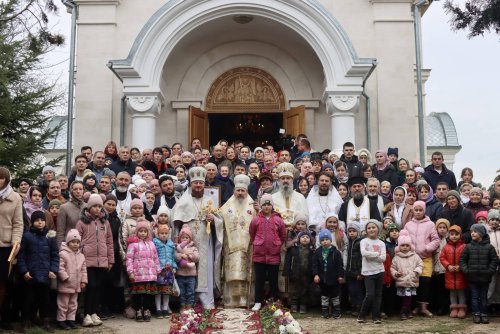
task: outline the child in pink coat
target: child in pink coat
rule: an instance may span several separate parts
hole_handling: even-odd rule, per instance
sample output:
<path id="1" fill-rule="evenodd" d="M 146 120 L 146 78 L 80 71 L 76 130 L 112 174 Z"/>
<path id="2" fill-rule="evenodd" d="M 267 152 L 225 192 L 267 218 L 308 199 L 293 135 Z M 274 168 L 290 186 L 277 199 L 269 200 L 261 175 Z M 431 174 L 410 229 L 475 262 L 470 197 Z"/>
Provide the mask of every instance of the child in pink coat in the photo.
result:
<path id="1" fill-rule="evenodd" d="M 57 316 L 57 321 L 60 328 L 65 330 L 72 329 L 76 329 L 75 318 L 78 305 L 77 301 L 79 292 L 84 289 L 87 283 L 87 272 L 84 254 L 80 251 L 81 237 L 76 229 L 71 229 L 66 236 L 66 242 L 61 243 L 61 248 L 59 252 L 60 262 L 58 277 L 59 277 L 57 303 L 58 307 Z"/>
<path id="2" fill-rule="evenodd" d="M 134 307 L 136 310 L 136 321 L 150 321 L 151 317 L 149 306 L 153 304 L 150 297 L 157 292 L 156 286 L 157 274 L 161 272 L 161 268 L 158 257 L 156 248 L 151 238 L 152 234 L 150 224 L 147 220 L 141 219 L 137 222 L 135 234 L 128 238 L 128 244 L 126 262 L 127 272 L 132 283 L 131 292 L 134 298 Z"/>

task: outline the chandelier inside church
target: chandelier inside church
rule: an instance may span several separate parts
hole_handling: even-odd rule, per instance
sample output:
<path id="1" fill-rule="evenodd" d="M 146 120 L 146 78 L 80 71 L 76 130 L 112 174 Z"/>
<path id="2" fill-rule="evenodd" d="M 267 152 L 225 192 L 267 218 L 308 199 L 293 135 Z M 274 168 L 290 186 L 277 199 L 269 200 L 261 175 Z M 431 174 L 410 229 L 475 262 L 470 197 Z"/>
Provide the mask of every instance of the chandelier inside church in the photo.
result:
<path id="1" fill-rule="evenodd" d="M 260 115 L 242 115 L 239 120 L 237 124 L 237 128 L 240 132 L 244 132 L 257 133 L 264 129 L 265 125 L 261 122 L 260 118 Z"/>

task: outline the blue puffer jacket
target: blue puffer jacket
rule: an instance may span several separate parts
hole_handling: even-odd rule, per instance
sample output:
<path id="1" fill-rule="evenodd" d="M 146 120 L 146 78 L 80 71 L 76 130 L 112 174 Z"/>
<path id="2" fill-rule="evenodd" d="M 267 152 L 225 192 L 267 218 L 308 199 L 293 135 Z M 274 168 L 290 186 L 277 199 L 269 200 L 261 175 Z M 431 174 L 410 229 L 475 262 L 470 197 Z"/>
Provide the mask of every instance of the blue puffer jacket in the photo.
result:
<path id="1" fill-rule="evenodd" d="M 54 231 L 50 231 L 46 228 L 42 230 L 31 228 L 30 230 L 24 233 L 21 243 L 21 247 L 17 259 L 19 273 L 23 276 L 28 271 L 34 282 L 50 285 L 50 280 L 48 276 L 49 272 L 58 273 L 59 269 L 59 253 Z"/>
<path id="2" fill-rule="evenodd" d="M 174 269 L 178 270 L 177 264 L 175 260 L 175 247 L 173 241 L 169 240 L 165 243 L 159 239 L 155 237 L 153 240 L 155 247 L 156 247 L 161 268 L 164 268 L 168 263 Z"/>

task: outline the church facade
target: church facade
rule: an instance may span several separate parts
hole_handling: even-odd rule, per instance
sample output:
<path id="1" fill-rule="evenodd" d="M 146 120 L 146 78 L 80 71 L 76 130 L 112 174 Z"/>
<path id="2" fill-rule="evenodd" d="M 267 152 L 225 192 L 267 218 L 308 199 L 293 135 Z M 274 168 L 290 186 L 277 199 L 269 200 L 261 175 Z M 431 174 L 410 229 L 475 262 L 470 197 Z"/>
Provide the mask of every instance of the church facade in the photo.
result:
<path id="1" fill-rule="evenodd" d="M 140 149 L 178 142 L 188 146 L 193 137 L 201 138 L 203 146 L 213 145 L 216 138 L 231 139 L 251 134 L 254 141 L 265 141 L 271 131 L 275 136 L 281 128 L 288 134 L 306 133 L 316 149 L 330 148 L 340 150 L 345 141 L 353 141 L 357 148 L 367 147 L 373 151 L 391 146 L 398 146 L 400 155 L 415 159 L 418 155 L 418 138 L 413 7 L 413 0 L 208 0 L 133 1 L 129 0 L 74 0 L 78 7 L 74 148 L 89 145 L 99 149 L 109 140 Z"/>

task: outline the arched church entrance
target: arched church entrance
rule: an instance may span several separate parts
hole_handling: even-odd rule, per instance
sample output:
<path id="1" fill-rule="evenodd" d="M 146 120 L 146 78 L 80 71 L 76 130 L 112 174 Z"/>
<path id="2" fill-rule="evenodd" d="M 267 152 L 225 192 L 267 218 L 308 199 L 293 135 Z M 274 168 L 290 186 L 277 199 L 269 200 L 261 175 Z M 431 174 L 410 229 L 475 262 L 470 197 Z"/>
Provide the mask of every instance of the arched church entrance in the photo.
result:
<path id="1" fill-rule="evenodd" d="M 282 88 L 274 77 L 264 70 L 254 67 L 247 66 L 230 69 L 219 76 L 211 85 L 205 99 L 205 110 L 191 106 L 189 118 L 189 139 L 200 138 L 204 143 L 208 142 L 211 146 L 216 144 L 221 139 L 232 141 L 239 139 L 252 147 L 260 146 L 268 144 L 278 146 L 284 136 L 290 135 L 295 136 L 300 133 L 304 132 L 304 107 L 301 106 L 287 110 L 285 106 L 285 98 Z"/>

